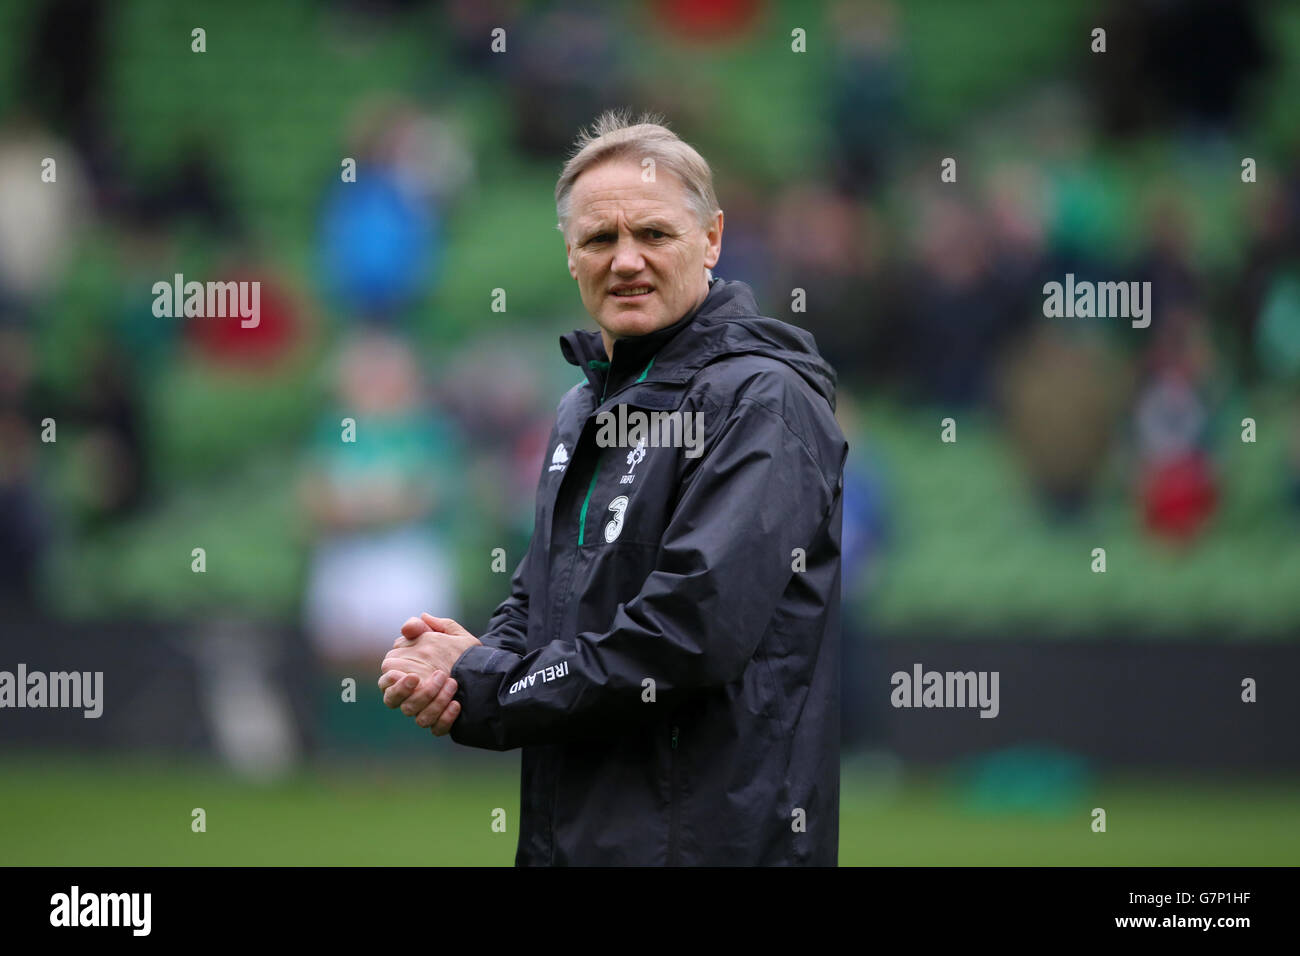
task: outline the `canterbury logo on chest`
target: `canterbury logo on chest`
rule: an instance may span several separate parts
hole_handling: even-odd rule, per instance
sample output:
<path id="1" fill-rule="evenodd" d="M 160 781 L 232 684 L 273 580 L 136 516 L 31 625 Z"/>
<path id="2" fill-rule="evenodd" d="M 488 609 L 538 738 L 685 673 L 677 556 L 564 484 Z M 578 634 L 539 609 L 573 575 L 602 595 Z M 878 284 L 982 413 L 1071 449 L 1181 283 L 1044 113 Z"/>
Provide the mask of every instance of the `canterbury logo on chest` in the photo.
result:
<path id="1" fill-rule="evenodd" d="M 568 462 L 569 456 L 563 442 L 557 444 L 554 450 L 548 472 L 563 471 Z"/>

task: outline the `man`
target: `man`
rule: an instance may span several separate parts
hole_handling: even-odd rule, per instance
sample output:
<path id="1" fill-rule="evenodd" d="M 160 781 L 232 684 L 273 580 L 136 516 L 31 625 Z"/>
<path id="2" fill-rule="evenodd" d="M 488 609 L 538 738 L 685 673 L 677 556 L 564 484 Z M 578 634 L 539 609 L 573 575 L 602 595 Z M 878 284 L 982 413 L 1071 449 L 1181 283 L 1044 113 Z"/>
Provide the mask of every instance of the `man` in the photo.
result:
<path id="1" fill-rule="evenodd" d="M 760 315 L 747 285 L 712 277 L 724 230 L 709 167 L 698 153 L 658 123 L 605 114 L 581 139 L 556 184 L 557 210 L 571 273 L 600 332 L 572 332 L 560 338 L 563 353 L 586 377 L 563 396 L 539 481 L 532 543 L 513 575 L 511 591 L 478 639 L 452 620 L 427 615 L 408 621 L 381 668 L 386 703 L 461 744 L 490 749 L 522 748 L 521 817 L 516 864 L 677 865 L 836 864 L 839 788 L 839 601 L 842 468 L 848 447 L 833 417 L 835 376 L 807 332 Z M 677 411 L 676 448 L 632 428 L 615 445 L 613 420 Z"/>

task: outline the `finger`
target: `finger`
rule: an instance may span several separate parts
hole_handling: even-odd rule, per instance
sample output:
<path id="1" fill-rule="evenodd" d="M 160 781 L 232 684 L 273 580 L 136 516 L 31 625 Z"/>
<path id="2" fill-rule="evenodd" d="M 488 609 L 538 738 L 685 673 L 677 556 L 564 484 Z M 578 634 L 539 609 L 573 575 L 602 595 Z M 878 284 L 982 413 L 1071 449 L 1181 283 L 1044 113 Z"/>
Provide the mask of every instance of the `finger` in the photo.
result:
<path id="1" fill-rule="evenodd" d="M 391 709 L 397 707 L 406 700 L 419 684 L 419 677 L 409 674 L 392 685 L 384 693 L 384 704 Z"/>
<path id="2" fill-rule="evenodd" d="M 431 699 L 427 706 L 415 712 L 417 724 L 422 727 L 434 725 L 450 703 L 457 690 L 457 684 L 455 680 L 449 678 L 441 687 L 437 695 Z"/>
<path id="3" fill-rule="evenodd" d="M 409 717 L 417 715 L 434 700 L 441 691 L 448 676 L 445 672 L 435 671 L 431 676 L 422 680 L 417 688 L 401 706 L 402 712 Z"/>
<path id="4" fill-rule="evenodd" d="M 395 671 L 400 673 L 404 676 L 413 673 L 418 673 L 418 669 L 421 665 L 426 666 L 428 665 L 415 657 L 406 656 L 399 653 L 397 648 L 389 652 L 381 663 L 381 672 Z"/>
<path id="5" fill-rule="evenodd" d="M 407 620 L 402 626 L 400 630 L 403 637 L 413 640 L 423 633 L 430 630 L 430 626 L 420 619 L 413 617 Z"/>
<path id="6" fill-rule="evenodd" d="M 439 618 L 426 612 L 421 614 L 421 620 L 431 630 L 449 634 L 468 634 L 469 632 L 455 620 L 448 618 Z"/>
<path id="7" fill-rule="evenodd" d="M 404 703 L 415 688 L 408 686 L 404 681 L 401 681 L 389 687 L 384 693 L 384 703 L 390 709 L 397 709 Z"/>
<path id="8" fill-rule="evenodd" d="M 414 719 L 418 727 L 425 728 L 429 728 L 436 724 L 447 708 L 439 700 L 431 703 L 418 714 Z"/>
<path id="9" fill-rule="evenodd" d="M 433 734 L 439 736 L 444 736 L 449 732 L 460 711 L 461 706 L 459 701 L 452 701 L 437 722 L 431 729 Z"/>
<path id="10" fill-rule="evenodd" d="M 390 686 L 405 676 L 405 672 L 395 669 L 390 669 L 386 668 L 378 681 L 378 685 L 381 690 L 385 690 Z"/>

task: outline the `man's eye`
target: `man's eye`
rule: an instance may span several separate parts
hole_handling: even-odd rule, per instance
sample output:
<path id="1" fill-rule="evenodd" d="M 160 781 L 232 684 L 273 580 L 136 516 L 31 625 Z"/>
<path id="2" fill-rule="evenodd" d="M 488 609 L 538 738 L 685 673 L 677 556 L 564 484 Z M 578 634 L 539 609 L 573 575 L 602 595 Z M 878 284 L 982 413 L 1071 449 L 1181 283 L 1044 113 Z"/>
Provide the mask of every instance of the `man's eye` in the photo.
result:
<path id="1" fill-rule="evenodd" d="M 656 229 L 651 229 L 647 231 L 651 239 L 659 240 L 658 239 L 666 238 L 666 233 Z"/>
<path id="2" fill-rule="evenodd" d="M 588 240 L 588 244 L 608 241 L 612 237 L 607 233 L 601 233 L 603 234 L 598 234 L 592 237 Z"/>

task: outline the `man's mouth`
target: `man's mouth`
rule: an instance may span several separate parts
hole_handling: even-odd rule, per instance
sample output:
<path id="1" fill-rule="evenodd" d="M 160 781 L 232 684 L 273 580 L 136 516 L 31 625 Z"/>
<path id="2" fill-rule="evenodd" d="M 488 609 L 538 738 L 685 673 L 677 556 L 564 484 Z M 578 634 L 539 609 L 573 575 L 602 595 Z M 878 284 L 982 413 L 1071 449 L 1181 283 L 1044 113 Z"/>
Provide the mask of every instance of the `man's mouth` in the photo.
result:
<path id="1" fill-rule="evenodd" d="M 612 295 L 623 298 L 636 298 L 643 297 L 650 294 L 653 290 L 649 285 L 639 286 L 616 289 L 612 291 Z"/>

